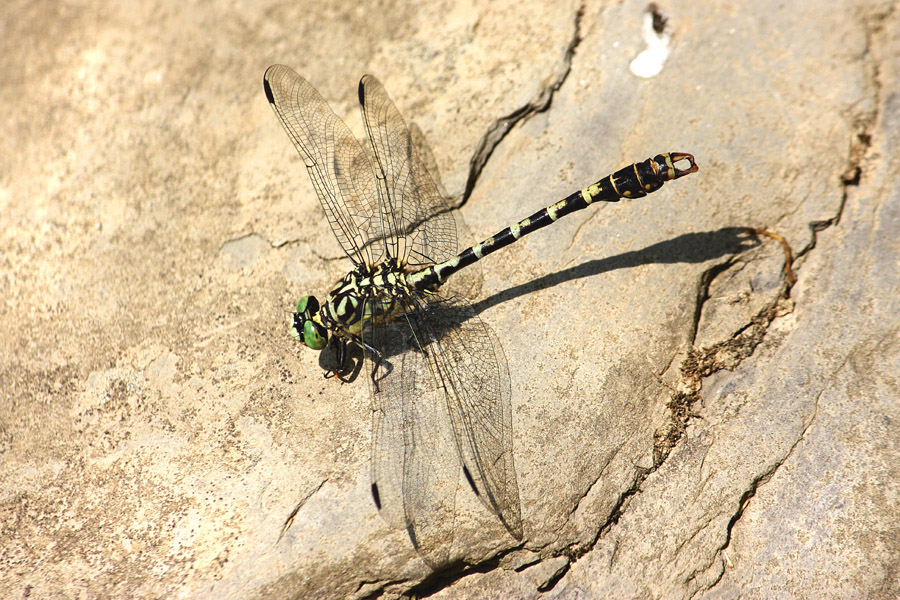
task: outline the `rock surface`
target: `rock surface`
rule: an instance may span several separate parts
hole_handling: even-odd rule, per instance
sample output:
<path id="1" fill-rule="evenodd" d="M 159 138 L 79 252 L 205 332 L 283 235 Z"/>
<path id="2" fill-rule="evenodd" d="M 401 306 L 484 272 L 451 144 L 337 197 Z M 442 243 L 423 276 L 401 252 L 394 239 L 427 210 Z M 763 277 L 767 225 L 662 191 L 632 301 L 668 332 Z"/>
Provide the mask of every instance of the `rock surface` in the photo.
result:
<path id="1" fill-rule="evenodd" d="M 8 598 L 278 598 L 394 596 L 556 598 L 898 597 L 900 586 L 900 137 L 900 12 L 895 2 L 754 2 L 739 9 L 713 1 L 659 3 L 671 40 L 660 73 L 640 79 L 628 67 L 643 50 L 646 3 L 313 3 L 183 4 L 160 0 L 126 8 L 99 3 L 15 3 L 0 41 L 8 66 L 0 94 L 4 135 L 0 137 L 0 588 Z M 426 133 L 449 193 L 460 198 L 473 243 L 620 167 L 663 151 L 691 151 L 702 170 L 642 200 L 581 211 L 483 261 L 484 281 L 474 305 L 504 345 L 512 380 L 516 463 L 526 534 L 518 544 L 461 484 L 455 564 L 432 573 L 404 535 L 381 522 L 368 494 L 370 411 L 367 386 L 324 380 L 315 355 L 287 335 L 287 315 L 299 295 L 324 292 L 349 268 L 324 219 L 304 168 L 267 105 L 260 82 L 267 65 L 286 63 L 310 80 L 357 133 L 356 82 L 365 71 L 378 75 L 402 112 Z M 771 233 L 788 241 L 796 281 L 784 271 L 785 248 Z M 279 540 L 283 523 L 295 509 L 294 523 Z"/>

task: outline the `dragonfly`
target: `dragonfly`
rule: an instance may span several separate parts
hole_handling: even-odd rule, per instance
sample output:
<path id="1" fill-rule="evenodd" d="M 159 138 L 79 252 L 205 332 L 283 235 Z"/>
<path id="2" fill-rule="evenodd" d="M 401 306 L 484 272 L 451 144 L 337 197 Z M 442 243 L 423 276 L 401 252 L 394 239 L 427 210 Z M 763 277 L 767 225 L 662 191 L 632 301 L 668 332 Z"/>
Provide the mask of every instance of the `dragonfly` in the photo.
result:
<path id="1" fill-rule="evenodd" d="M 475 495 L 517 541 L 524 539 L 521 508 L 513 455 L 512 409 L 508 368 L 501 345 L 461 292 L 447 280 L 488 255 L 592 203 L 643 197 L 674 180 L 699 170 L 692 155 L 679 152 L 663 153 L 619 170 L 458 253 L 457 236 L 459 218 L 437 183 L 414 134 L 376 77 L 365 75 L 358 85 L 358 97 L 368 141 L 368 151 L 312 85 L 287 66 L 273 64 L 264 74 L 264 94 L 303 161 L 332 231 L 354 267 L 320 301 L 314 296 L 303 296 L 296 305 L 291 331 L 304 345 L 314 350 L 333 349 L 337 365 L 325 367 L 325 375 L 346 381 L 352 350 L 364 356 L 372 405 L 371 493 L 376 509 L 391 527 L 406 530 L 415 549 L 433 568 L 447 561 L 452 543 L 460 469 Z"/>

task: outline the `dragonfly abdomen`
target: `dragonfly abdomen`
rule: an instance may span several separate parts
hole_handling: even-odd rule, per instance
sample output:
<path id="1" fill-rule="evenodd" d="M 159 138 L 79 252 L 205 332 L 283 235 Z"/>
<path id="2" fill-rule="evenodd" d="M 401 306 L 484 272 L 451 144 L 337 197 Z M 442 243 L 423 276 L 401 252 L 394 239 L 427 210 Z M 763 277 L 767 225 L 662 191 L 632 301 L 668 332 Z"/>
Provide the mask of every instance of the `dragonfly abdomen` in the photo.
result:
<path id="1" fill-rule="evenodd" d="M 492 253 L 513 243 L 525 235 L 549 225 L 567 215 L 587 207 L 595 201 L 616 202 L 623 198 L 627 199 L 642 197 L 659 189 L 664 183 L 697 171 L 693 156 L 685 153 L 664 153 L 624 168 L 575 193 L 541 210 L 475 245 L 464 250 L 452 259 L 425 269 L 410 276 L 410 283 L 419 289 L 434 289 L 443 283 L 450 275 Z M 675 164 L 687 160 L 690 166 L 681 169 Z"/>

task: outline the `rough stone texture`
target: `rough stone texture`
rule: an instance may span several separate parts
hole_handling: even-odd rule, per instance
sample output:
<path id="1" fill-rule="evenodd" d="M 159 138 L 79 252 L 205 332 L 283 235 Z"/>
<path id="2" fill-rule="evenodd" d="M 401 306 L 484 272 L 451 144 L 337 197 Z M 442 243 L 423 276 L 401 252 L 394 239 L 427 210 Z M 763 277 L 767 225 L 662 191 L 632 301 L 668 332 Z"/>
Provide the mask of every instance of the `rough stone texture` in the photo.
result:
<path id="1" fill-rule="evenodd" d="M 617 3 L 200 3 L 153 2 L 121 9 L 101 3 L 10 2 L 0 42 L 7 67 L 0 91 L 4 135 L 0 137 L 0 588 L 7 598 L 120 597 L 143 598 L 361 597 L 413 593 L 438 597 L 893 598 L 900 595 L 900 115 L 900 12 L 892 2 L 661 3 L 673 36 L 671 55 L 658 76 L 639 80 L 627 67 L 640 50 L 644 2 Z M 349 267 L 329 231 L 303 168 L 262 96 L 261 73 L 274 62 L 285 62 L 309 79 L 357 132 L 355 83 L 364 71 L 377 74 L 406 116 L 424 129 L 451 194 L 461 195 L 473 242 L 624 165 L 662 151 L 692 151 L 702 171 L 643 200 L 582 211 L 484 261 L 484 284 L 475 306 L 503 343 L 512 376 L 516 457 L 526 533 L 520 548 L 462 486 L 456 565 L 432 574 L 401 533 L 381 522 L 368 495 L 369 409 L 366 385 L 323 380 L 314 352 L 304 351 L 286 334 L 287 312 L 301 293 L 322 293 Z M 782 235 L 793 248 L 796 284 L 786 281 L 780 243 L 747 227 Z M 281 526 L 296 507 L 295 522 L 280 541 Z"/>

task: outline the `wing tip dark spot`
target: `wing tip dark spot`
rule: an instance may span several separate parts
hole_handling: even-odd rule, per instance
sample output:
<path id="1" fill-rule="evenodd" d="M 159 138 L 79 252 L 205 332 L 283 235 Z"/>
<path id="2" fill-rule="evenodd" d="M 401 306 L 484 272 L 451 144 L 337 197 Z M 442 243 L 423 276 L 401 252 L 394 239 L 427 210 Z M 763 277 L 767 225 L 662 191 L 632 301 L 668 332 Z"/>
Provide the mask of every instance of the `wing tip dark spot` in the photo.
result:
<path id="1" fill-rule="evenodd" d="M 371 483 L 371 491 L 375 505 L 378 510 L 381 510 L 382 506 L 379 492 L 378 487 L 376 483 Z"/>
<path id="2" fill-rule="evenodd" d="M 407 522 L 407 531 L 412 544 L 415 550 L 418 551 L 420 550 L 420 545 L 417 536 L 416 536 L 414 527 L 411 522 Z"/>
<path id="3" fill-rule="evenodd" d="M 268 80 L 269 73 L 272 67 L 271 66 L 264 76 L 264 89 L 266 97 L 269 103 L 273 105 L 275 104 L 273 93 L 270 84 Z"/>
<path id="4" fill-rule="evenodd" d="M 467 467 L 468 466 L 463 465 L 463 471 L 466 478 L 470 486 L 476 495 L 476 496 L 480 496 L 480 493 L 476 486 L 473 478 Z"/>
<path id="5" fill-rule="evenodd" d="M 365 106 L 365 86 L 366 76 L 363 76 L 360 81 L 358 87 L 358 100 L 361 106 Z"/>

